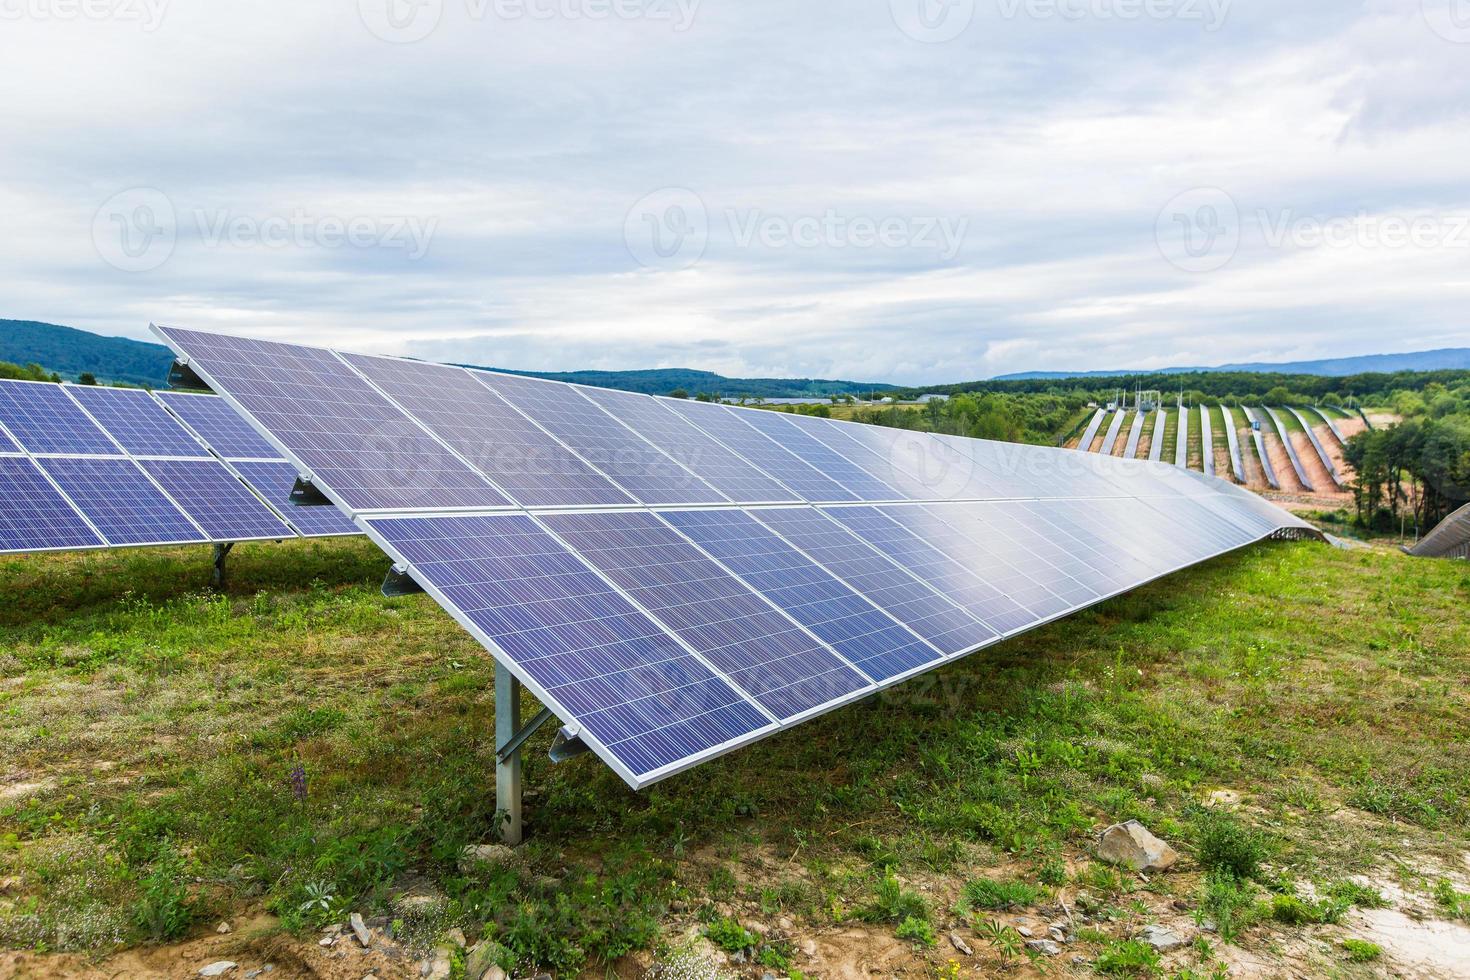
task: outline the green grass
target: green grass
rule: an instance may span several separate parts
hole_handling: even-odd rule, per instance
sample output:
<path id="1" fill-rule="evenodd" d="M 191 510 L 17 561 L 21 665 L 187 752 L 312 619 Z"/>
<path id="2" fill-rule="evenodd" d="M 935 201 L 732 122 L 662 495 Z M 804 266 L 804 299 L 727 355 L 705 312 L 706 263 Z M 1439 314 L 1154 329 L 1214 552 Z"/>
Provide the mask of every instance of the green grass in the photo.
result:
<path id="1" fill-rule="evenodd" d="M 1377 551 L 1341 552 L 1313 544 L 1258 545 L 1111 601 L 635 794 L 591 755 L 557 766 L 546 760 L 547 731 L 526 750 L 529 837 L 521 864 L 459 872 L 455 859 L 465 844 L 494 840 L 493 666 L 480 648 L 425 596 L 384 600 L 376 591 L 387 561 L 366 541 L 241 546 L 226 593 L 209 593 L 206 548 L 0 560 L 0 777 L 42 785 L 30 795 L 0 798 L 0 876 L 19 882 L 0 907 L 0 942 L 9 947 L 102 950 L 206 930 L 224 916 L 266 907 L 292 929 L 335 920 L 349 910 L 391 915 L 405 882 L 431 883 L 445 898 L 422 932 L 456 926 L 500 942 L 521 965 L 575 973 L 670 938 L 670 906 L 742 901 L 741 928 L 763 915 L 792 915 L 802 928 L 860 919 L 904 935 L 922 953 L 931 908 L 948 907 L 976 879 L 1063 881 L 1062 854 L 1083 862 L 1098 827 L 1136 817 L 1194 858 L 1217 852 L 1197 802 L 1214 786 L 1235 787 L 1258 802 L 1233 818 L 1276 867 L 1304 880 L 1335 881 L 1417 853 L 1453 860 L 1470 842 L 1470 718 L 1462 683 L 1470 664 L 1469 580 L 1461 567 Z M 1264 927 L 1252 910 L 1270 896 L 1233 875 L 1251 862 L 1222 856 L 1201 910 L 1235 909 L 1234 933 Z M 1105 938 L 1076 947 L 1124 976 L 1148 967 L 1137 949 Z M 1121 880 L 1093 891 L 1120 905 L 1132 901 Z M 1464 914 L 1461 896 L 1449 888 L 1442 907 Z"/>

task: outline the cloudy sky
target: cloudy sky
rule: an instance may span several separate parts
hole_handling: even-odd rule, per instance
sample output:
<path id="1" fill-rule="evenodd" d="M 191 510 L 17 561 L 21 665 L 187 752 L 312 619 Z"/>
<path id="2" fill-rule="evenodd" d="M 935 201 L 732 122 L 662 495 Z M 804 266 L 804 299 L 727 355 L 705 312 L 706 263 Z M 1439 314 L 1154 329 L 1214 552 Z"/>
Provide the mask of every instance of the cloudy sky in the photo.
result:
<path id="1" fill-rule="evenodd" d="M 1470 0 L 495 0 L 251 0 L 0 0 L 0 58 L 7 86 L 0 108 L 0 314 L 143 338 L 149 321 L 532 370 L 692 366 L 736 375 L 817 376 L 911 383 L 963 380 L 1016 370 L 1168 366 L 1354 354 L 1470 344 Z"/>

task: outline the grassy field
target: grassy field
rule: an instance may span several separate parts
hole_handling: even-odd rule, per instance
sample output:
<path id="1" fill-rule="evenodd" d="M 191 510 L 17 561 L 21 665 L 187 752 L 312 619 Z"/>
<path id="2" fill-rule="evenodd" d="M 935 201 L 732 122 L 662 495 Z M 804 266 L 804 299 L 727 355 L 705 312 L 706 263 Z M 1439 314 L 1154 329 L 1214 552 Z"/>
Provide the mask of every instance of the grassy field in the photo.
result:
<path id="1" fill-rule="evenodd" d="M 197 548 L 0 561 L 0 946 L 106 953 L 210 932 L 219 918 L 268 912 L 286 937 L 358 912 L 401 916 L 400 892 L 442 895 L 422 940 L 453 926 L 500 942 L 505 958 L 571 975 L 628 972 L 685 935 L 750 957 L 742 970 L 801 976 L 808 937 L 835 958 L 837 935 L 892 949 L 894 974 L 955 977 L 1031 968 L 1013 926 L 1017 914 L 1079 916 L 1064 969 L 1120 976 L 1220 976 L 1239 949 L 1349 976 L 1369 974 L 1336 922 L 1374 896 L 1345 883 L 1354 874 L 1386 881 L 1444 919 L 1470 915 L 1461 877 L 1470 840 L 1469 569 L 1377 551 L 1340 552 L 1317 544 L 1263 544 L 1155 584 L 636 794 L 590 755 L 557 767 L 545 759 L 546 732 L 527 750 L 528 840 L 517 863 L 460 871 L 455 860 L 465 845 L 493 840 L 492 663 L 427 597 L 383 599 L 376 590 L 387 562 L 366 541 L 241 546 L 226 594 L 207 593 L 208 553 Z M 1098 828 L 1136 817 L 1184 853 L 1178 871 L 1143 879 L 1113 871 L 1089 857 Z M 1218 930 L 1163 959 L 1130 937 L 1144 921 L 1209 917 Z M 977 952 L 965 958 L 944 939 L 956 929 Z"/>

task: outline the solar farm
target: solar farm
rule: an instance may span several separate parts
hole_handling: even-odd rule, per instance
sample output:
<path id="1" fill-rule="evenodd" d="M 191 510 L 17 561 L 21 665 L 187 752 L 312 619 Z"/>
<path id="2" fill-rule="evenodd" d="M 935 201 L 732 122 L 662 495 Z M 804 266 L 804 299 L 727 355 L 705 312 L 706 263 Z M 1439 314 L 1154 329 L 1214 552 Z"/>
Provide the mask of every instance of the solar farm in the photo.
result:
<path id="1" fill-rule="evenodd" d="M 1415 652 L 1467 649 L 1456 566 L 1333 549 L 1314 526 L 1247 489 L 1286 480 L 1342 483 L 1340 417 L 1267 407 L 1097 409 L 1073 449 L 1004 443 L 599 388 L 420 361 L 156 326 L 176 357 L 175 392 L 0 381 L 0 552 L 10 673 L 49 679 L 9 689 L 6 743 L 27 760 L 5 818 L 24 828 L 4 869 L 52 883 L 31 905 L 0 899 L 0 934 L 12 948 L 105 951 L 151 938 L 135 975 L 196 975 L 207 959 L 296 976 L 575 975 L 663 976 L 686 956 L 714 957 L 734 976 L 1040 974 L 1162 975 L 1164 959 L 1232 969 L 1287 921 L 1272 911 L 1267 866 L 1315 883 L 1298 903 L 1327 928 L 1378 892 L 1343 875 L 1368 860 L 1362 827 L 1324 843 L 1310 831 L 1318 814 L 1346 808 L 1401 825 L 1401 841 L 1453 858 L 1468 817 L 1451 737 L 1465 710 L 1447 679 L 1461 662 Z M 1180 871 L 1106 857 L 1107 840 L 1133 819 L 1189 849 Z M 1424 599 L 1366 628 L 1357 611 L 1387 581 Z M 1428 700 L 1396 721 L 1344 709 L 1425 685 Z M 78 971 L 86 962 L 39 952 L 0 958 L 0 971 Z M 1204 939 L 1163 948 L 1136 938 L 1145 928 Z M 1411 744 L 1425 767 L 1408 780 L 1389 773 Z M 1286 959 L 1309 973 L 1325 954 L 1304 945 Z M 1457 518 L 1435 539 L 1452 551 Z"/>

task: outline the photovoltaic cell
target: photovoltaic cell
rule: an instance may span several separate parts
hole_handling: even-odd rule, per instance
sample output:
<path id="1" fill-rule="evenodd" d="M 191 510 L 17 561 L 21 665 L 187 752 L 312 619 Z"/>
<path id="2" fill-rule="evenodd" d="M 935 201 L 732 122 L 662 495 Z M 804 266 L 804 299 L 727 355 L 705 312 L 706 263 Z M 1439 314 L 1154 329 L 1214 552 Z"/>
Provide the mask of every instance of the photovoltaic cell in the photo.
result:
<path id="1" fill-rule="evenodd" d="M 209 452 L 145 391 L 94 386 L 67 386 L 65 390 L 132 456 L 209 458 Z"/>
<path id="2" fill-rule="evenodd" d="M 774 727 L 753 705 L 525 515 L 483 517 L 394 518 L 370 520 L 371 528 L 411 566 L 420 583 L 433 589 L 507 658 L 509 665 L 539 689 L 564 717 L 575 718 L 610 764 L 620 765 L 635 783 L 660 771 Z"/>
<path id="3" fill-rule="evenodd" d="M 464 369 L 411 361 L 348 354 L 346 360 L 519 503 L 527 507 L 544 506 L 631 504 L 636 502 Z"/>
<path id="4" fill-rule="evenodd" d="M 164 336 L 191 352 L 213 387 L 221 388 L 277 438 L 319 482 L 353 510 L 404 510 L 509 506 L 511 502 L 329 351 L 162 327 Z"/>
<path id="5" fill-rule="evenodd" d="M 355 524 L 334 506 L 296 506 L 290 499 L 297 475 L 294 464 L 283 461 L 233 461 L 229 464 L 248 482 L 253 489 L 268 501 L 306 537 L 323 537 L 356 535 L 362 533 Z"/>
<path id="6" fill-rule="evenodd" d="M 800 498 L 732 452 L 709 435 L 663 405 L 661 400 L 651 396 L 600 389 L 585 389 L 584 394 L 731 500 L 748 503 L 799 502 Z"/>
<path id="7" fill-rule="evenodd" d="M 705 503 L 725 502 L 725 497 L 618 421 L 572 386 L 523 377 L 472 371 L 473 376 L 557 437 L 640 502 L 654 504 Z"/>
<path id="8" fill-rule="evenodd" d="M 0 379 L 0 420 L 28 452 L 40 454 L 121 456 L 121 451 L 106 435 L 69 397 L 61 385 Z"/>
<path id="9" fill-rule="evenodd" d="M 21 448 L 2 431 L 0 431 L 0 454 L 17 454 L 21 452 Z"/>
<path id="10" fill-rule="evenodd" d="M 843 486 L 860 500 L 896 500 L 907 499 L 901 493 L 840 454 L 799 426 L 785 413 L 751 409 L 738 412 L 742 419 Z"/>
<path id="11" fill-rule="evenodd" d="M 998 633 L 1009 633 L 1035 621 L 1033 617 L 993 585 L 971 572 L 965 564 L 954 560 L 889 515 L 889 510 L 872 507 L 831 508 L 828 514 L 863 540 L 890 557 L 921 580 L 971 613 Z"/>
<path id="12" fill-rule="evenodd" d="M 168 392 L 156 392 L 155 397 L 195 432 L 224 459 L 266 460 L 283 458 L 279 450 L 265 439 L 223 399 L 218 396 Z"/>
<path id="13" fill-rule="evenodd" d="M 949 656 L 965 652 L 997 639 L 998 633 L 936 592 L 818 510 L 807 508 L 775 508 L 752 511 L 751 515 L 777 532 L 870 601 Z"/>
<path id="14" fill-rule="evenodd" d="M 13 456 L 0 456 L 0 535 L 0 552 L 30 552 L 55 549 L 82 549 L 106 547 L 104 543 L 29 459 Z"/>
<path id="15" fill-rule="evenodd" d="M 777 718 L 787 720 L 870 686 L 870 682 L 654 516 L 646 513 L 543 514 L 540 519 L 590 564 L 597 568 Z"/>
<path id="16" fill-rule="evenodd" d="M 744 415 L 722 405 L 667 399 L 663 403 L 724 445 L 779 481 L 808 502 L 843 502 L 858 501 L 859 497 L 745 421 Z"/>
<path id="17" fill-rule="evenodd" d="M 124 459 L 81 459 L 49 458 L 41 461 L 41 465 L 107 540 L 114 546 L 180 543 L 204 543 L 209 541 L 147 477 L 134 462 Z"/>
<path id="18" fill-rule="evenodd" d="M 940 653 L 750 516 L 737 510 L 671 511 L 660 515 L 707 552 L 874 680 L 883 681 L 941 659 Z"/>
<path id="19" fill-rule="evenodd" d="M 258 540 L 278 540 L 294 536 L 293 532 L 264 504 L 218 461 L 212 460 L 144 460 L 139 463 L 214 541 L 227 542 Z"/>

